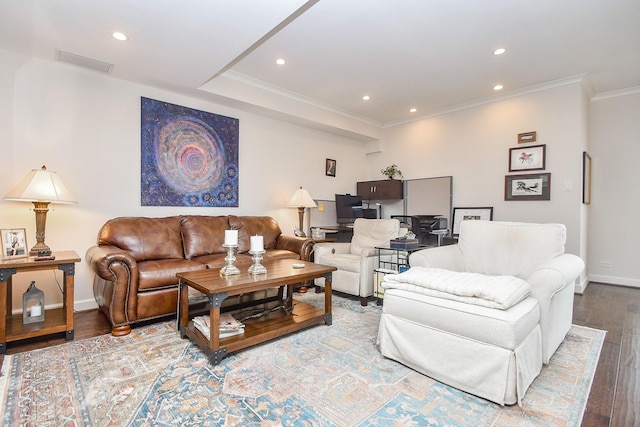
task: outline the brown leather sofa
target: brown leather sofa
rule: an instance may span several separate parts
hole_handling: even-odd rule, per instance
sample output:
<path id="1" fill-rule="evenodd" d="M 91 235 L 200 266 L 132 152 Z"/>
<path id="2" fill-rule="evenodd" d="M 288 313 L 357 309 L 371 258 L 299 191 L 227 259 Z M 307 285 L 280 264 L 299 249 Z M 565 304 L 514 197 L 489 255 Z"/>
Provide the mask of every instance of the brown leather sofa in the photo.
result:
<path id="1" fill-rule="evenodd" d="M 96 245 L 87 250 L 86 259 L 95 273 L 93 288 L 96 301 L 111 323 L 114 337 L 130 334 L 132 324 L 176 313 L 178 293 L 176 273 L 209 268 L 218 268 L 225 266 L 224 229 L 238 229 L 238 245 L 236 266 L 248 268 L 253 262 L 249 253 L 251 235 L 263 235 L 265 251 L 264 259 L 290 258 L 308 261 L 313 247 L 313 239 L 282 235 L 278 223 L 272 217 L 246 216 L 206 216 L 184 215 L 160 218 L 126 217 L 112 219 L 103 225 L 99 232 Z"/>

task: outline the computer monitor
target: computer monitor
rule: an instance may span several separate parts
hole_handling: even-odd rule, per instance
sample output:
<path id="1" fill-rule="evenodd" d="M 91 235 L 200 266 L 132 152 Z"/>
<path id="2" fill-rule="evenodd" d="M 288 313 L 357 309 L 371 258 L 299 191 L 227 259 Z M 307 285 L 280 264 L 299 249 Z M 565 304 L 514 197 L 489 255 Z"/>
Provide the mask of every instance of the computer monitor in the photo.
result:
<path id="1" fill-rule="evenodd" d="M 338 224 L 348 224 L 353 223 L 356 218 L 363 217 L 362 197 L 348 194 L 340 195 L 342 194 L 335 194 L 336 210 L 336 219 Z"/>

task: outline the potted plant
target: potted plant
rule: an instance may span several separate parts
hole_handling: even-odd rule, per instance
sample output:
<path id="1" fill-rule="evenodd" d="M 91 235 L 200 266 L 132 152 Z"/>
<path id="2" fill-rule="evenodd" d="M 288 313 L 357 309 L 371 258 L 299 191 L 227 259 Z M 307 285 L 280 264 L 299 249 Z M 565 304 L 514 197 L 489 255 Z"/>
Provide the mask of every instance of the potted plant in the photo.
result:
<path id="1" fill-rule="evenodd" d="M 396 175 L 397 175 L 402 178 L 403 177 L 402 172 L 401 172 L 396 164 L 392 164 L 386 168 L 381 170 L 381 173 L 386 176 L 390 179 L 394 179 Z"/>

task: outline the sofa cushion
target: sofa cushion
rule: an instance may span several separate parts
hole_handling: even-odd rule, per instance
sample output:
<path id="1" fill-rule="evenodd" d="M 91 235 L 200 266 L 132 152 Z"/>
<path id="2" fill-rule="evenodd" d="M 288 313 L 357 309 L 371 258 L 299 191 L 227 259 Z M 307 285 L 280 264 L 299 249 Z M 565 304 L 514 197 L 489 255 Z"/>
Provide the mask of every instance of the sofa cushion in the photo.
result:
<path id="1" fill-rule="evenodd" d="M 421 294 L 401 289 L 390 289 L 385 292 L 383 308 L 384 313 L 393 315 L 411 322 L 479 342 L 490 344 L 514 351 L 530 332 L 538 325 L 540 317 L 540 309 L 536 299 L 530 297 L 506 310 L 499 310 Z"/>
<path id="2" fill-rule="evenodd" d="M 206 265 L 193 261 L 181 259 L 168 259 L 164 260 L 154 260 L 138 262 L 138 291 L 144 291 L 167 287 L 173 287 L 178 284 L 177 273 L 191 271 L 206 269 Z"/>
<path id="3" fill-rule="evenodd" d="M 293 259 L 300 260 L 300 254 L 295 252 L 284 249 L 273 249 L 266 252 L 263 255 L 264 260 L 283 259 Z"/>
<path id="4" fill-rule="evenodd" d="M 266 216 L 235 216 L 231 215 L 228 217 L 230 228 L 238 230 L 238 253 L 248 252 L 250 249 L 250 236 L 259 235 L 263 236 L 265 250 L 276 248 L 276 241 L 282 232 L 278 224 L 273 218 Z"/>
<path id="5" fill-rule="evenodd" d="M 539 224 L 508 222 L 476 221 L 462 221 L 459 238 L 459 247 L 466 265 L 466 271 L 494 275 L 512 275 L 526 280 L 537 266 L 564 253 L 566 237 L 566 227 L 561 224 Z M 523 251 L 522 248 L 531 248 Z"/>
<path id="6" fill-rule="evenodd" d="M 181 226 L 185 256 L 188 259 L 210 254 L 222 254 L 226 253 L 226 249 L 222 246 L 224 243 L 224 231 L 229 229 L 229 222 L 227 216 L 202 216 L 190 215 L 182 217 Z"/>
<path id="7" fill-rule="evenodd" d="M 398 219 L 367 219 L 359 218 L 354 221 L 353 233 L 353 237 L 351 241 L 350 252 L 355 255 L 361 255 L 363 249 L 372 248 L 379 246 L 388 246 L 391 239 L 398 237 L 400 228 Z"/>
<path id="8" fill-rule="evenodd" d="M 459 272 L 436 268 L 431 268 L 416 266 L 402 273 L 386 275 L 382 284 L 385 289 L 393 288 L 404 289 L 427 295 L 498 309 L 506 309 L 518 303 L 529 295 L 530 288 L 528 283 L 516 277 L 502 275 L 498 276 L 486 275 L 477 273 Z"/>
<path id="9" fill-rule="evenodd" d="M 105 223 L 98 234 L 97 245 L 112 245 L 129 252 L 136 261 L 174 259 L 184 259 L 180 222 L 181 220 L 179 216 L 161 218 L 123 217 L 112 219 Z"/>

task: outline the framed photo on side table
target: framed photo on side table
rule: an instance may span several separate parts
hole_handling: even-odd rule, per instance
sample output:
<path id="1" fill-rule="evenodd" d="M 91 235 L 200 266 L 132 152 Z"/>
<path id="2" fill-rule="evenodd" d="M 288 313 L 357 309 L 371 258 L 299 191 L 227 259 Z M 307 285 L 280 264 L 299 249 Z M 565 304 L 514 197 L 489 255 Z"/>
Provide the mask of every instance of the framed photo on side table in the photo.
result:
<path id="1" fill-rule="evenodd" d="M 512 175 L 505 176 L 505 201 L 526 200 L 550 200 L 550 173 L 542 173 L 540 174 Z"/>
<path id="2" fill-rule="evenodd" d="M 22 228 L 15 229 L 0 229 L 2 249 L 2 259 L 6 259 L 23 258 L 28 256 L 26 236 L 26 229 Z"/>
<path id="3" fill-rule="evenodd" d="M 531 170 L 545 170 L 546 145 L 534 145 L 536 146 L 518 147 L 509 149 L 509 172 Z"/>
<path id="4" fill-rule="evenodd" d="M 491 221 L 493 213 L 493 207 L 454 207 L 453 210 L 453 216 L 452 214 L 453 222 L 452 231 L 453 237 L 458 237 L 460 229 L 460 225 L 463 220 L 484 220 Z"/>

